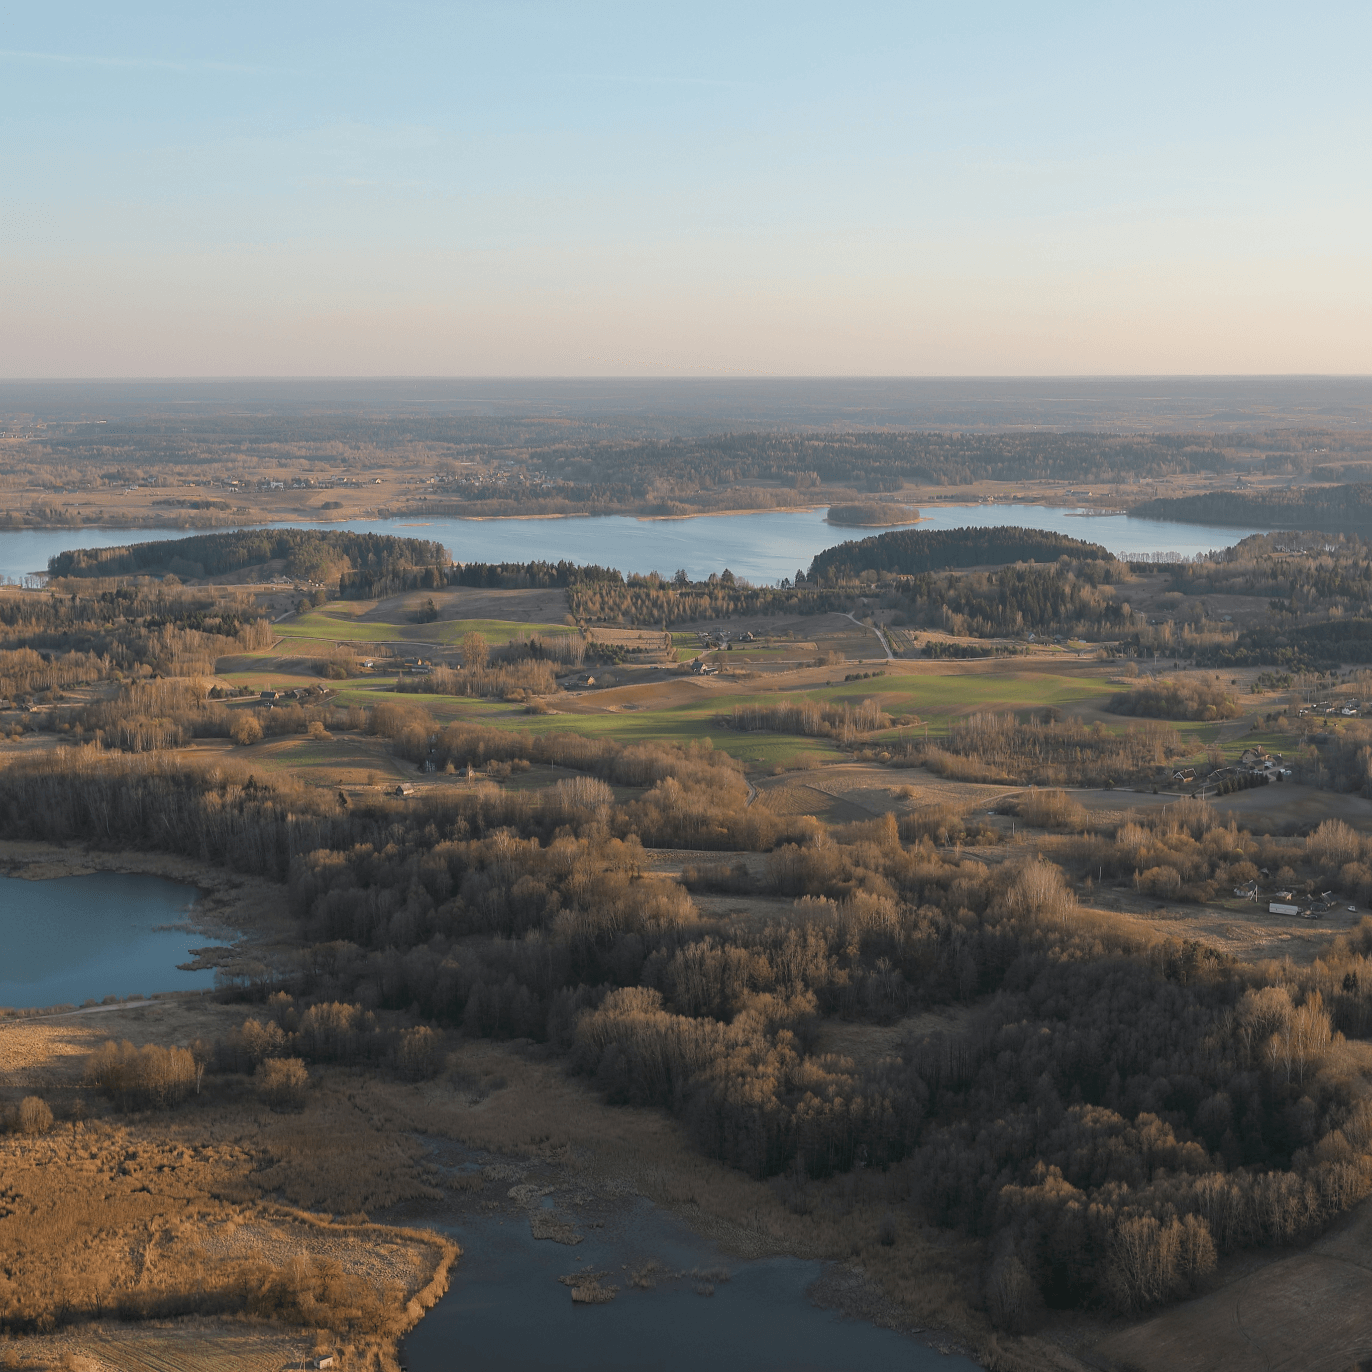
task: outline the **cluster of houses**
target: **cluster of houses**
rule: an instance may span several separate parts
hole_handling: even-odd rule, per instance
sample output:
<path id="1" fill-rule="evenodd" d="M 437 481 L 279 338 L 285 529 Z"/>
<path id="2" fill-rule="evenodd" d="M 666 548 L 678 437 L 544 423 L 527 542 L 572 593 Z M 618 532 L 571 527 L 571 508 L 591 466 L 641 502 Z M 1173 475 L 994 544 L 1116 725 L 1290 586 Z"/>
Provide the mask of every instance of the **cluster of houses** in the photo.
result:
<path id="1" fill-rule="evenodd" d="M 1325 701 L 1301 708 L 1298 713 L 1301 718 L 1314 713 L 1326 715 L 1340 715 L 1344 717 L 1359 717 L 1362 712 L 1361 702 L 1357 700 L 1346 699 L 1337 701 Z"/>
<path id="2" fill-rule="evenodd" d="M 1283 765 L 1282 754 L 1269 754 L 1266 749 L 1258 746 L 1245 749 L 1237 764 L 1212 771 L 1205 779 L 1206 786 L 1217 785 L 1227 780 L 1240 777 L 1265 776 L 1270 779 L 1289 780 L 1293 774 L 1292 769 Z M 1197 780 L 1196 770 L 1190 766 L 1173 770 L 1172 781 L 1179 785 L 1194 784 Z"/>
<path id="3" fill-rule="evenodd" d="M 1269 901 L 1268 912 L 1272 914 L 1295 916 L 1310 920 L 1317 920 L 1336 908 L 1337 902 L 1332 891 L 1324 891 L 1319 896 L 1306 898 L 1305 908 L 1301 908 L 1294 893 L 1289 891 L 1283 891 L 1275 893 L 1275 898 Z M 1257 899 L 1256 888 L 1248 898 Z M 1355 906 L 1349 906 L 1349 911 L 1355 911 Z"/>
<path id="4" fill-rule="evenodd" d="M 727 648 L 731 641 L 731 636 L 726 630 L 710 631 L 697 631 L 698 642 L 702 650 L 706 651 Z M 735 636 L 732 641 L 742 643 L 751 643 L 755 641 L 755 635 L 750 631 L 746 631 L 741 634 Z"/>
<path id="5" fill-rule="evenodd" d="M 1310 920 L 1317 920 L 1335 909 L 1338 903 L 1333 891 L 1325 891 L 1316 896 L 1299 897 L 1292 890 L 1278 890 L 1268 896 L 1268 913 L 1287 916 L 1297 916 Z M 1234 887 L 1233 894 L 1237 898 L 1257 903 L 1261 900 L 1260 882 L 1256 879 L 1248 884 Z M 1265 879 L 1271 877 L 1267 868 L 1260 870 L 1260 878 Z M 1349 905 L 1348 909 L 1354 912 L 1356 907 Z"/>
<path id="6" fill-rule="evenodd" d="M 328 689 L 322 686 L 313 685 L 286 690 L 264 689 L 259 692 L 259 702 L 270 708 L 278 704 L 283 705 L 301 703 L 318 703 L 332 694 Z"/>

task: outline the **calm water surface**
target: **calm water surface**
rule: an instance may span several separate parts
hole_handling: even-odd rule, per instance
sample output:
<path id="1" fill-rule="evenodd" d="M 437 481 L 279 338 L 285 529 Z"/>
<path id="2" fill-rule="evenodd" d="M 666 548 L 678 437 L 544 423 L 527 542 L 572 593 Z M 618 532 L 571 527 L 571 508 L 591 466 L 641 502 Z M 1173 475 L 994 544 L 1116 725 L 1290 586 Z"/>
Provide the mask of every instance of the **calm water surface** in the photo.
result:
<path id="1" fill-rule="evenodd" d="M 356 521 L 320 526 L 437 540 L 459 561 L 565 560 L 611 566 L 627 573 L 657 570 L 668 576 L 681 567 L 696 579 L 724 569 L 766 585 L 808 569 L 812 557 L 827 547 L 882 531 L 828 525 L 824 509 L 661 520 L 646 520 L 623 516 L 480 520 L 448 518 Z M 1186 557 L 1226 547 L 1261 529 L 1221 527 L 1136 519 L 1123 515 L 1078 514 L 1064 508 L 1032 505 L 933 505 L 921 507 L 920 529 L 1015 525 L 1055 531 L 1100 544 L 1116 554 L 1176 553 Z M 181 538 L 197 531 L 178 529 L 122 531 L 89 529 L 0 531 L 0 575 L 14 579 L 45 570 L 48 558 L 67 549 Z"/>
<path id="2" fill-rule="evenodd" d="M 214 971 L 181 972 L 176 965 L 190 959 L 189 949 L 214 942 L 208 936 L 166 926 L 183 924 L 199 894 L 195 888 L 152 876 L 105 873 L 38 881 L 0 876 L 0 1006 L 21 1008 L 80 1003 L 88 999 L 212 987 Z"/>
<path id="3" fill-rule="evenodd" d="M 404 1342 L 409 1372 L 548 1372 L 844 1372 L 876 1368 L 886 1372 L 976 1372 L 977 1365 L 962 1357 L 946 1356 L 906 1336 L 818 1308 L 806 1300 L 806 1289 L 821 1274 L 821 1263 L 787 1258 L 743 1261 L 726 1256 L 671 1215 L 640 1201 L 620 1220 L 586 1232 L 584 1242 L 574 1247 L 532 1239 L 527 1218 L 508 1215 L 475 1218 L 449 1228 L 463 1250 L 449 1291 Z M 732 1279 L 715 1285 L 712 1296 L 697 1295 L 691 1282 L 669 1283 L 647 1291 L 630 1286 L 627 1272 L 651 1258 L 676 1271 L 727 1268 Z M 607 1305 L 575 1305 L 557 1278 L 580 1270 L 608 1271 L 620 1294 Z"/>

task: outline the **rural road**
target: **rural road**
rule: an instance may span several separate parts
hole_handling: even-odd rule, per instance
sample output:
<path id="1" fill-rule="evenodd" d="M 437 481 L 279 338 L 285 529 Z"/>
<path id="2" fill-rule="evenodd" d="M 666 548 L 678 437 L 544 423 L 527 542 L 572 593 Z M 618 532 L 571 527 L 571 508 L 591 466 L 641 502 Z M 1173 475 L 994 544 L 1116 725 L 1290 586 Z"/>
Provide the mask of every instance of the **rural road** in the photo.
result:
<path id="1" fill-rule="evenodd" d="M 885 654 L 887 660 L 891 661 L 895 660 L 893 654 L 885 637 L 875 625 L 870 626 L 862 624 L 851 612 L 844 612 L 845 616 L 861 628 L 870 628 L 877 638 Z"/>

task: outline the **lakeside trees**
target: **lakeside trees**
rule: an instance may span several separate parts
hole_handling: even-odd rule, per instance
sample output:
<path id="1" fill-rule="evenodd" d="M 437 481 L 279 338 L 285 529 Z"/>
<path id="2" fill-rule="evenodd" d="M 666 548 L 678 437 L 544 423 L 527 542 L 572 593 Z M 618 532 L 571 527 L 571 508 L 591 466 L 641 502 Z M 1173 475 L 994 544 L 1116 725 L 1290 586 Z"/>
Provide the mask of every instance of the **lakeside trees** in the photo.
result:
<path id="1" fill-rule="evenodd" d="M 286 881 L 301 950 L 241 986 L 262 1005 L 216 1058 L 247 1071 L 268 1060 L 371 1061 L 420 1077 L 436 1063 L 434 1030 L 545 1041 L 614 1102 L 673 1111 L 702 1149 L 756 1175 L 829 1176 L 859 1165 L 884 1168 L 918 1215 L 984 1242 L 988 1307 L 1007 1329 L 1028 1326 L 1043 1303 L 1137 1310 L 1194 1288 L 1217 1255 L 1304 1235 L 1369 1191 L 1372 1117 L 1340 1037 L 1372 1029 L 1372 924 L 1310 968 L 1240 965 L 1199 944 L 1144 938 L 1080 913 L 1064 873 L 1085 864 L 1144 874 L 1170 865 L 1181 883 L 1232 882 L 1259 861 L 1360 881 L 1368 840 L 1332 825 L 1303 844 L 1236 834 L 1200 805 L 1050 842 L 1043 855 L 989 866 L 886 818 L 830 831 L 805 816 L 789 822 L 750 806 L 735 762 L 707 748 L 671 749 L 462 726 L 432 734 L 421 712 L 398 706 L 374 724 L 404 752 L 434 746 L 447 759 L 556 758 L 575 773 L 540 796 L 484 785 L 430 798 L 341 807 L 330 794 L 220 770 L 192 773 L 160 758 L 60 755 L 0 772 L 0 833 L 95 836 L 101 842 L 186 852 Z M 762 919 L 707 919 L 680 883 L 650 874 L 644 844 L 755 850 L 752 890 L 795 899 L 790 909 Z M 934 1006 L 950 1011 L 947 1030 L 911 1038 L 884 1060 L 861 1062 L 819 1051 L 819 1025 L 831 1019 L 883 1024 Z M 402 1031 L 378 1019 L 402 1011 L 422 1022 Z M 1043 797 L 1039 819 L 1075 826 Z M 107 1050 L 116 1078 L 128 1054 Z M 617 801 L 609 783 L 637 788 Z"/>

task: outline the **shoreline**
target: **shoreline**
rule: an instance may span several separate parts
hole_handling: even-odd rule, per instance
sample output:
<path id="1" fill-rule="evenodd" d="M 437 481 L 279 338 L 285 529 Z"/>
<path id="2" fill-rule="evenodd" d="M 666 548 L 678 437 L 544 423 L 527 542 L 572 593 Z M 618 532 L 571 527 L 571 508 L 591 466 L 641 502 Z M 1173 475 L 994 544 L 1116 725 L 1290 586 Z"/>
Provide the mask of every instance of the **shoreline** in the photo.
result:
<path id="1" fill-rule="evenodd" d="M 847 528 L 861 530 L 883 530 L 910 526 L 930 521 L 930 517 L 922 515 L 915 518 L 876 524 L 872 523 L 855 524 L 832 519 L 826 516 L 824 523 L 834 528 Z"/>
<path id="2" fill-rule="evenodd" d="M 977 1352 L 958 1331 L 921 1322 L 890 1297 L 859 1259 L 839 1257 L 826 1246 L 794 1241 L 795 1236 L 763 1233 L 708 1211 L 694 1199 L 642 1185 L 644 1178 L 575 1151 L 564 1157 L 501 1151 L 452 1135 L 427 1155 L 430 1167 L 447 1175 L 463 1175 L 465 1184 L 453 1188 L 439 1206 L 402 1203 L 386 1213 L 382 1222 L 434 1230 L 462 1243 L 464 1265 L 455 1275 L 478 1273 L 491 1259 L 486 1231 L 490 1226 L 531 1224 L 533 1240 L 574 1247 L 587 1238 L 612 1245 L 611 1270 L 620 1257 L 631 1260 L 619 1269 L 630 1271 L 634 1260 L 674 1247 L 669 1231 L 674 1221 L 699 1245 L 714 1248 L 715 1255 L 698 1255 L 700 1260 L 745 1266 L 781 1259 L 817 1264 L 818 1270 L 803 1291 L 804 1305 L 902 1336 L 922 1348 L 975 1360 Z M 656 1276 L 643 1284 L 647 1290 L 687 1278 L 691 1273 L 671 1271 L 671 1263 L 658 1263 Z M 547 1299 L 560 1302 L 564 1295 L 549 1288 Z M 485 1178 L 494 1196 L 473 1180 Z M 632 1299 L 633 1281 L 623 1295 Z"/>
<path id="3" fill-rule="evenodd" d="M 284 901 L 284 888 L 261 877 L 233 873 L 196 859 L 158 852 L 106 852 L 85 847 L 71 847 L 34 840 L 0 840 L 0 875 L 30 882 L 111 873 L 154 876 L 197 888 L 198 897 L 186 921 L 197 935 L 222 938 L 232 934 L 236 945 L 247 938 L 270 942 L 286 929 L 275 912 Z"/>

